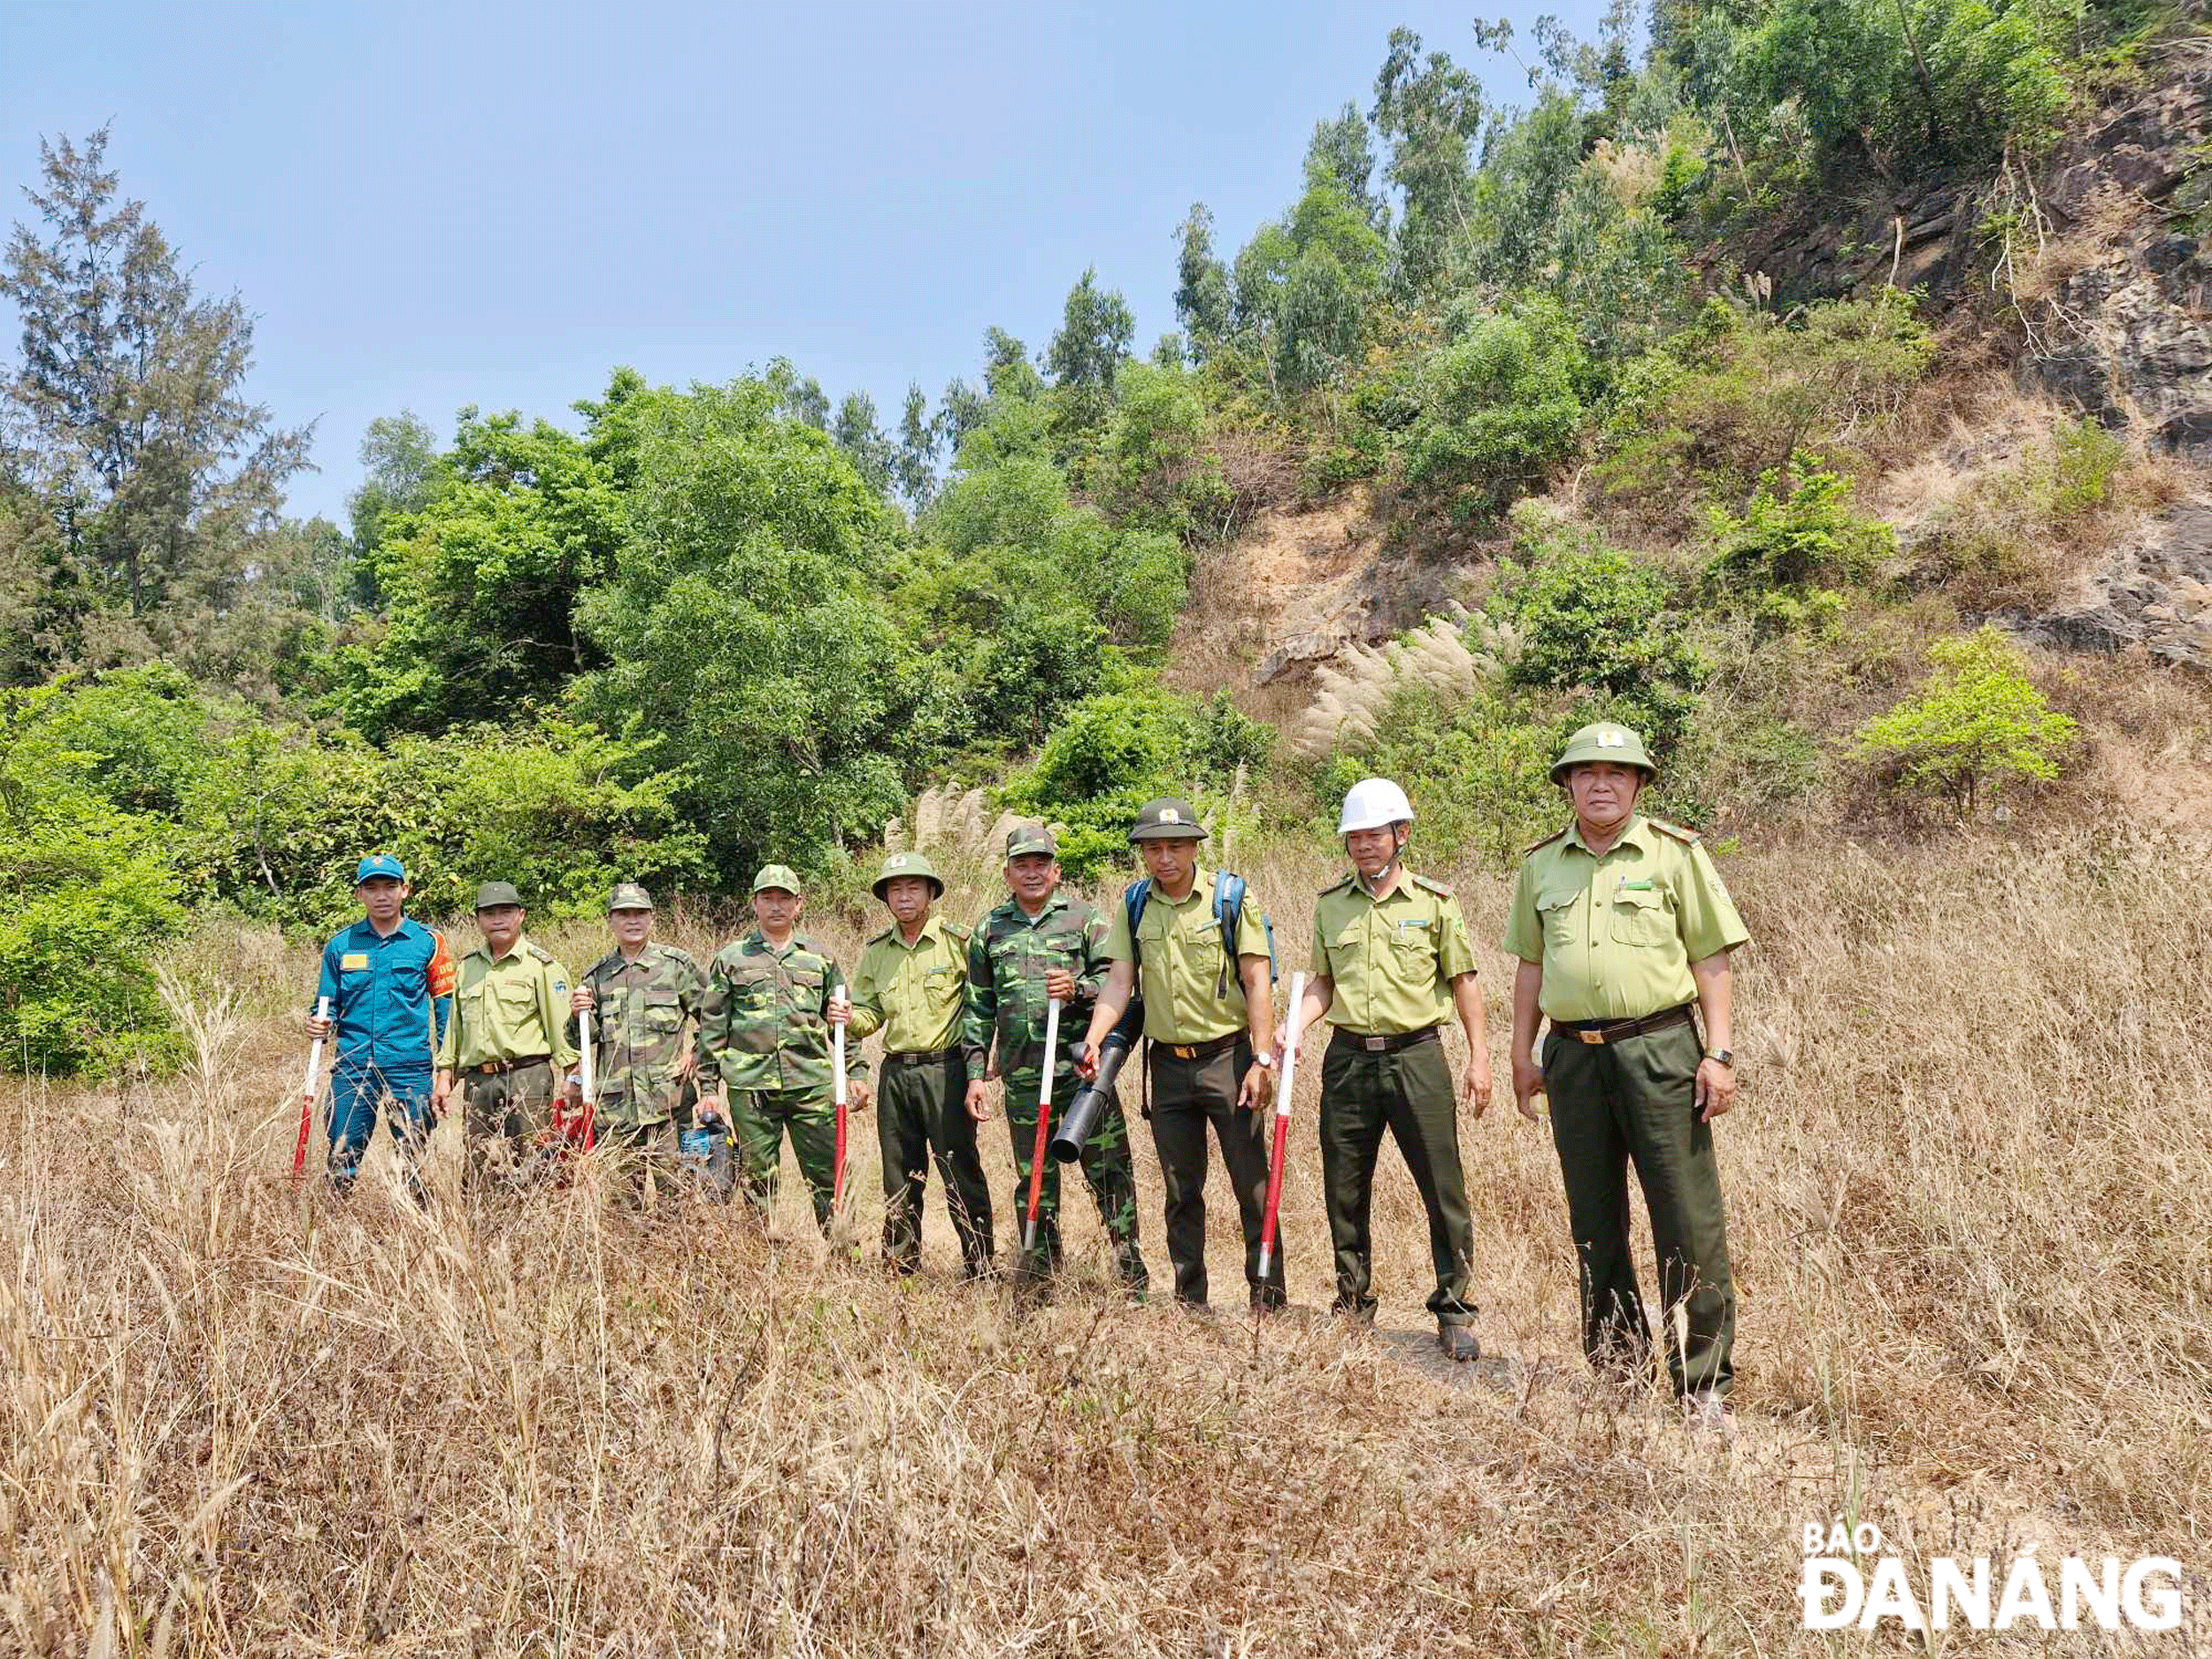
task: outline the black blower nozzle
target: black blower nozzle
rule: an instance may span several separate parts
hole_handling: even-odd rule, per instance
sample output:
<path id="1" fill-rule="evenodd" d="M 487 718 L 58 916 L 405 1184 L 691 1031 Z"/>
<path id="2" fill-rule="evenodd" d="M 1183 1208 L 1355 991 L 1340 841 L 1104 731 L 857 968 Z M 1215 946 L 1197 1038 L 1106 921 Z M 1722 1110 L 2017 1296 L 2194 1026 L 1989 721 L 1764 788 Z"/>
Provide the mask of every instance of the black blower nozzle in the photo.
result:
<path id="1" fill-rule="evenodd" d="M 1114 1091 L 1118 1076 L 1143 1027 L 1142 1001 L 1133 998 L 1124 1016 L 1100 1044 L 1097 1078 L 1075 1094 L 1049 1140 L 1049 1153 L 1056 1161 L 1064 1164 L 1078 1160 Z"/>

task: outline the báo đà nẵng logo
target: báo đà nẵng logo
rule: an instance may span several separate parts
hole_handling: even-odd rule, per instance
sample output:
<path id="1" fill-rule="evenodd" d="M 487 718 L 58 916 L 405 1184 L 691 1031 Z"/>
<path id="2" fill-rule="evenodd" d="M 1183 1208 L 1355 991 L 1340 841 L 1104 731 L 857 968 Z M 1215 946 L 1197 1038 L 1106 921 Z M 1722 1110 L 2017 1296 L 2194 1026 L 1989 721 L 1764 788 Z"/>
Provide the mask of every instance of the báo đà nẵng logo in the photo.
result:
<path id="1" fill-rule="evenodd" d="M 1839 1516 L 1830 1522 L 1803 1525 L 1801 1594 L 1806 1630 L 1876 1629 L 1886 1620 L 1909 1631 L 2106 1630 L 2172 1631 L 2183 1618 L 2183 1569 L 2174 1558 L 2154 1555 L 2127 1562 L 2068 1555 L 2045 1563 L 2031 1542 L 2008 1556 L 1932 1557 L 1924 1582 L 1916 1584 L 1902 1556 L 1884 1552 L 1884 1534 L 1870 1521 L 1847 1525 Z"/>

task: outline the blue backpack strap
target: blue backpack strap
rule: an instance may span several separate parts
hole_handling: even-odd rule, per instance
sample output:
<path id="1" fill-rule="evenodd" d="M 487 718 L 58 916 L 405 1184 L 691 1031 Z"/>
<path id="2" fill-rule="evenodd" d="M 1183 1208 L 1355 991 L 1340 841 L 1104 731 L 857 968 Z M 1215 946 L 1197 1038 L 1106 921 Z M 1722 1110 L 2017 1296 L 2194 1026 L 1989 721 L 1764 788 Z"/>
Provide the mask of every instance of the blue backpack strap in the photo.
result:
<path id="1" fill-rule="evenodd" d="M 1239 971 L 1233 966 L 1239 960 L 1237 943 L 1240 927 L 1242 909 L 1248 889 L 1242 876 L 1224 871 L 1216 872 L 1214 913 L 1223 942 L 1225 966 L 1217 995 L 1225 997 L 1229 976 Z M 1276 981 L 1277 972 L 1271 920 L 1263 915 L 1263 924 L 1267 941 L 1271 985 Z"/>
<path id="2" fill-rule="evenodd" d="M 1131 942 L 1133 972 L 1139 964 L 1141 949 L 1138 937 L 1138 927 L 1148 897 L 1151 881 L 1148 877 L 1134 880 L 1125 888 L 1123 901 Z"/>

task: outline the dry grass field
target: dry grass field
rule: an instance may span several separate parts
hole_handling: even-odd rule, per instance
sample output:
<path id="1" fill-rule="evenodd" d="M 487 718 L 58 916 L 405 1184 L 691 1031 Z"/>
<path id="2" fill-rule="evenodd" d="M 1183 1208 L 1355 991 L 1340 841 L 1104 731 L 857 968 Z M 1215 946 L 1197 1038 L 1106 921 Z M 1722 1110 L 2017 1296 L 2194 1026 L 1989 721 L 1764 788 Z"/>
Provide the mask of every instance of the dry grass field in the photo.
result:
<path id="1" fill-rule="evenodd" d="M 1692 1436 L 1660 1401 L 1595 1384 L 1575 1350 L 1574 1274 L 1548 1136 L 1502 1103 L 1462 1128 L 1476 1214 L 1485 1360 L 1454 1375 L 1430 1344 L 1422 1219 L 1402 1167 L 1386 1155 L 1377 1213 L 1383 1320 L 1371 1335 L 1334 1328 L 1307 1071 L 1284 1207 L 1294 1316 L 1256 1326 L 1244 1317 L 1232 1210 L 1216 1187 L 1213 1319 L 1105 1294 L 1095 1215 L 1071 1189 L 1071 1281 L 1051 1306 L 1018 1321 L 1003 1289 L 963 1287 L 933 1182 L 928 1272 L 905 1283 L 879 1273 L 873 1134 L 855 1137 L 860 1203 L 826 1248 L 787 1183 L 774 1226 L 695 1204 L 638 1218 L 580 1186 L 473 1210 L 458 1197 L 453 1125 L 440 1131 L 431 1210 L 406 1202 L 382 1153 L 349 1205 L 288 1175 L 311 954 L 260 932 L 204 933 L 173 967 L 199 1054 L 187 1075 L 131 1087 L 0 1088 L 0 1651 L 100 1654 L 1483 1655 L 1902 1650 L 1900 1635 L 1807 1634 L 1796 1594 L 1803 1524 L 1868 1518 L 1910 1560 L 1988 1552 L 2176 1556 L 2191 1569 L 2185 1629 L 2167 1636 L 1939 1634 L 1936 1651 L 2204 1651 L 2212 1539 L 2212 921 L 2198 858 L 2130 840 L 2056 833 L 2038 844 L 1963 838 L 1929 853 L 1822 846 L 1724 860 L 1755 938 L 1739 974 L 1743 1095 L 1720 1130 L 1741 1299 L 1737 1436 Z M 1326 849 L 1263 859 L 1251 874 L 1299 963 Z M 1502 881 L 1463 875 L 1489 985 L 1494 1064 L 1506 1077 Z M 1137 1125 L 1148 1256 L 1163 1282 L 1156 1169 Z M 1002 1120 L 987 1133 L 1004 1239 L 1013 1204 Z M 812 918 L 849 965 L 871 920 Z M 573 965 L 602 948 L 581 926 L 543 936 Z M 674 917 L 679 941 L 710 949 L 703 923 Z M 973 874 L 951 908 L 980 909 Z"/>

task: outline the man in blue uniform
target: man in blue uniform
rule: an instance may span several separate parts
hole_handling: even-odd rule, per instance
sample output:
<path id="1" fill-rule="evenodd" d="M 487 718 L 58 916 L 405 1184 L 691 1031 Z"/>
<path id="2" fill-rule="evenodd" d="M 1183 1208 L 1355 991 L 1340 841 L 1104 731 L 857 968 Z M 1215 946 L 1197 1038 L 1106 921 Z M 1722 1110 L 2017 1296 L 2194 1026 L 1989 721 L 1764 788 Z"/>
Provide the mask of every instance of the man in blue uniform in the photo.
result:
<path id="1" fill-rule="evenodd" d="M 323 953 L 317 996 L 330 998 L 331 1018 L 307 1020 L 311 1037 L 336 1036 L 328 1164 L 331 1179 L 341 1194 L 349 1194 L 382 1103 L 390 1102 L 388 1121 L 411 1172 L 433 1130 L 433 1057 L 449 1016 L 455 978 L 454 961 L 442 935 L 402 914 L 410 890 L 402 861 L 390 853 L 373 853 L 358 862 L 356 891 L 366 915 L 328 943 Z"/>

